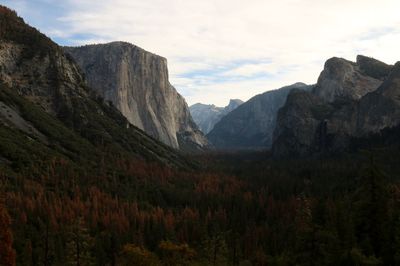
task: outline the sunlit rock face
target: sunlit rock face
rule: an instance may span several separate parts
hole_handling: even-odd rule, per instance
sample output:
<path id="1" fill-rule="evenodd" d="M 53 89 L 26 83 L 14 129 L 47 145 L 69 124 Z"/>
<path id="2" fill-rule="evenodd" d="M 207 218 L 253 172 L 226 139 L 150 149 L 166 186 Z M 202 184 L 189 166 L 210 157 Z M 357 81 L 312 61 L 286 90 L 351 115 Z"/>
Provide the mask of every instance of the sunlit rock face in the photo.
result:
<path id="1" fill-rule="evenodd" d="M 112 102 L 131 123 L 157 139 L 172 147 L 187 150 L 200 150 L 209 146 L 207 141 L 192 119 L 188 107 L 184 99 L 169 82 L 168 76 L 167 59 L 146 51 L 129 43 L 121 42 L 114 42 L 109 44 L 91 45 L 73 48 L 68 47 L 64 48 L 74 59 L 83 70 L 89 85 L 95 89 L 106 100 Z"/>
<path id="2" fill-rule="evenodd" d="M 229 103 L 226 107 L 218 107 L 212 104 L 207 104 L 197 103 L 191 106 L 190 107 L 190 111 L 193 118 L 195 122 L 199 128 L 204 134 L 208 134 L 221 119 L 229 113 L 234 110 L 241 105 L 243 101 L 236 99 L 231 99 Z"/>
<path id="3" fill-rule="evenodd" d="M 357 100 L 369 92 L 373 91 L 381 85 L 382 80 L 369 75 L 369 73 L 363 69 L 368 69 L 367 65 L 373 63 L 363 59 L 364 57 L 358 56 L 358 63 L 351 62 L 344 59 L 335 57 L 328 60 L 325 64 L 324 69 L 320 75 L 318 82 L 314 89 L 314 94 L 329 102 L 334 102 L 334 101 L 342 98 L 347 99 Z"/>

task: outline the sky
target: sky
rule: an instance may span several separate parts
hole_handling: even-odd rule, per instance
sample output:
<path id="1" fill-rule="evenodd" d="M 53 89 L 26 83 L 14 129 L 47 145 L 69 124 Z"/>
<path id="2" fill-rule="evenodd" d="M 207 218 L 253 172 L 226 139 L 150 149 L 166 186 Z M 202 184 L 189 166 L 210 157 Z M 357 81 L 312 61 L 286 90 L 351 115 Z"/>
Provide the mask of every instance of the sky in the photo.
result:
<path id="1" fill-rule="evenodd" d="M 16 10 L 25 21 L 50 37 L 59 44 L 72 46 L 115 41 L 127 41 L 168 59 L 169 76 L 172 84 L 186 99 L 189 105 L 199 102 L 224 106 L 228 104 L 229 99 L 237 98 L 247 100 L 257 94 L 298 82 L 314 84 L 323 68 L 325 61 L 334 56 L 341 57 L 354 61 L 358 54 L 367 55 L 388 63 L 393 64 L 400 59 L 400 0 L 245 0 L 45 0 L 0 0 L 0 3 Z"/>

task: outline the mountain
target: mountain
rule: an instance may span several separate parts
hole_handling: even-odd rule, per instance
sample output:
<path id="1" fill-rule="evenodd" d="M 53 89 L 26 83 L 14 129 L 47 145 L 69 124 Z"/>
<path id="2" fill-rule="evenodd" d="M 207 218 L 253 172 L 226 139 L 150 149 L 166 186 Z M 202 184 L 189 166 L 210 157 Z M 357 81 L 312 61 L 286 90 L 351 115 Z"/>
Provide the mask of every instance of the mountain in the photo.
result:
<path id="1" fill-rule="evenodd" d="M 393 67 L 377 60 L 363 56 L 358 56 L 356 62 L 351 62 L 344 59 L 336 58 L 329 59 L 326 63 L 317 84 L 311 92 L 297 91 L 291 92 L 285 105 L 279 112 L 277 124 L 274 135 L 273 153 L 277 156 L 305 156 L 327 152 L 337 152 L 347 150 L 353 138 L 365 138 L 372 134 L 378 134 L 382 129 L 394 127 L 400 123 L 400 107 L 398 98 L 400 94 L 400 84 L 399 80 L 400 70 L 399 62 Z"/>
<path id="2" fill-rule="evenodd" d="M 213 128 L 215 124 L 219 122 L 224 116 L 235 109 L 243 103 L 243 101 L 236 99 L 231 99 L 229 103 L 226 107 L 218 107 L 214 105 L 208 105 L 199 103 L 193 104 L 195 105 L 190 106 L 190 111 L 193 119 L 200 129 L 204 134 L 208 134 Z"/>
<path id="3" fill-rule="evenodd" d="M 113 42 L 107 44 L 89 45 L 81 47 L 64 47 L 65 51 L 74 59 L 84 72 L 88 85 L 94 89 L 107 101 L 112 102 L 131 123 L 155 138 L 174 148 L 187 151 L 192 150 L 202 150 L 208 146 L 208 142 L 191 118 L 189 109 L 184 99 L 169 82 L 168 77 L 167 59 L 146 51 L 132 44 L 123 42 Z"/>
<path id="4" fill-rule="evenodd" d="M 241 101 L 243 100 L 237 99 L 230 99 L 230 101 L 228 105 L 224 108 L 222 113 L 224 114 L 222 115 L 225 115 L 234 110 L 245 102 Z"/>
<path id="5" fill-rule="evenodd" d="M 275 90 L 263 93 L 252 98 L 224 117 L 216 124 L 211 132 L 207 136 L 212 143 L 218 148 L 225 149 L 236 149 L 269 148 L 272 144 L 272 137 L 275 126 L 278 110 L 283 106 L 290 91 L 294 89 L 310 90 L 312 87 L 302 83 L 295 83 L 295 84 Z"/>
<path id="6" fill-rule="evenodd" d="M 371 75 L 371 71 L 368 71 L 368 65 L 372 65 L 377 64 L 370 61 L 374 59 L 368 59 L 364 56 L 358 56 L 356 63 L 340 58 L 335 57 L 328 60 L 325 64 L 324 69 L 319 76 L 317 84 L 314 89 L 313 93 L 327 102 L 333 102 L 339 99 L 357 100 L 369 92 L 374 91 L 382 83 L 382 79 L 389 73 L 388 65 L 381 68 L 385 70 L 383 76 L 380 76 L 383 74 Z"/>
<path id="7" fill-rule="evenodd" d="M 188 165 L 188 161 L 181 155 L 171 148 L 150 137 L 141 130 L 131 125 L 127 119 L 115 108 L 96 95 L 86 83 L 78 65 L 55 43 L 35 29 L 29 26 L 13 11 L 5 7 L 0 6 L 0 149 L 0 167 L 28 167 L 38 163 L 43 160 L 52 160 L 58 158 L 76 163 L 81 167 L 87 166 L 92 167 L 105 160 L 109 160 L 109 165 L 118 158 L 141 158 L 176 166 L 183 166 Z"/>

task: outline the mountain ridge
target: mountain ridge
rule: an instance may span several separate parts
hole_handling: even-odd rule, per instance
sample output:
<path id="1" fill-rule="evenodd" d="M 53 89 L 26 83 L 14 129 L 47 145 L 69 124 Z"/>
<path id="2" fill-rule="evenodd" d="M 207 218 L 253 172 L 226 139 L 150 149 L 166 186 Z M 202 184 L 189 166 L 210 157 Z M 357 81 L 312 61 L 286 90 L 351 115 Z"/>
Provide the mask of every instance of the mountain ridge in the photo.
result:
<path id="1" fill-rule="evenodd" d="M 204 134 L 209 133 L 213 128 L 215 124 L 219 122 L 222 118 L 235 109 L 240 106 L 244 102 L 239 99 L 230 99 L 228 105 L 224 107 L 218 107 L 213 104 L 207 104 L 197 103 L 190 106 L 190 111 L 193 118 L 195 122 L 199 127 Z"/>
<path id="2" fill-rule="evenodd" d="M 212 143 L 218 148 L 223 149 L 268 149 L 272 144 L 272 134 L 275 126 L 276 116 L 279 109 L 284 103 L 288 94 L 291 90 L 296 88 L 311 89 L 311 87 L 303 83 L 294 83 L 294 84 L 274 90 L 269 91 L 256 95 L 223 118 L 216 124 L 214 128 L 207 136 Z"/>

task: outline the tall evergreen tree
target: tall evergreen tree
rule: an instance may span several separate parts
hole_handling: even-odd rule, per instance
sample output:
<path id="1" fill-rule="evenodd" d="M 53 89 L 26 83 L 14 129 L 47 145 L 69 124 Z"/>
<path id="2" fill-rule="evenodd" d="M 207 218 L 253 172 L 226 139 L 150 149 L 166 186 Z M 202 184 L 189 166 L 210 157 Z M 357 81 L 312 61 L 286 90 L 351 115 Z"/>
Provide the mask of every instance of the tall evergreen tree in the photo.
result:
<path id="1" fill-rule="evenodd" d="M 387 242 L 389 232 L 388 227 L 389 216 L 388 215 L 388 206 L 389 196 L 384 174 L 378 169 L 373 160 L 372 159 L 370 165 L 366 171 L 364 177 L 361 181 L 361 185 L 355 196 L 355 216 L 354 220 L 355 226 L 355 232 L 358 244 L 363 254 L 368 257 L 372 256 L 373 257 L 381 258 L 384 252 L 385 246 Z"/>
<path id="2" fill-rule="evenodd" d="M 217 233 L 211 236 L 208 236 L 204 239 L 203 239 L 201 247 L 202 247 L 203 256 L 205 259 L 208 265 L 214 265 L 212 266 L 226 264 L 228 261 L 228 251 L 224 235 L 223 233 Z"/>
<path id="3" fill-rule="evenodd" d="M 85 226 L 82 218 L 80 218 L 71 226 L 69 233 L 67 245 L 66 250 L 67 248 L 67 262 L 66 260 L 67 265 L 76 266 L 89 266 L 94 265 L 94 260 L 91 254 L 92 240 Z"/>
<path id="4" fill-rule="evenodd" d="M 11 220 L 7 210 L 4 203 L 2 199 L 0 199 L 0 266 L 14 266 L 16 257 L 15 252 L 13 248 L 13 237 L 11 229 Z"/>

